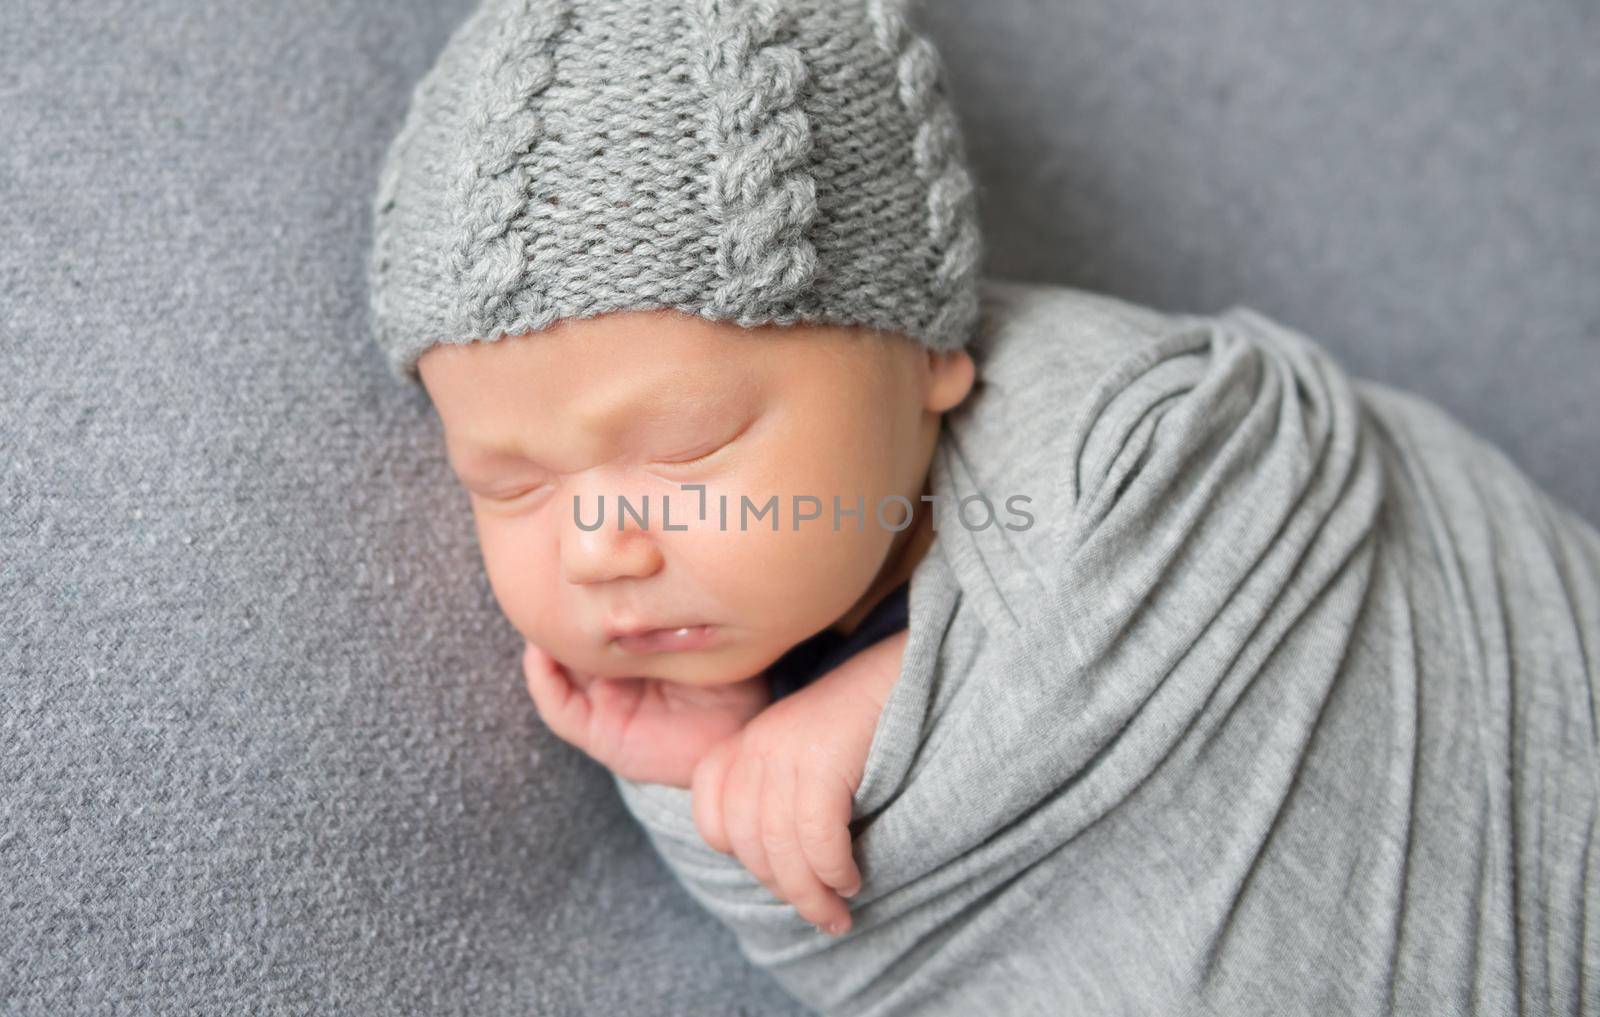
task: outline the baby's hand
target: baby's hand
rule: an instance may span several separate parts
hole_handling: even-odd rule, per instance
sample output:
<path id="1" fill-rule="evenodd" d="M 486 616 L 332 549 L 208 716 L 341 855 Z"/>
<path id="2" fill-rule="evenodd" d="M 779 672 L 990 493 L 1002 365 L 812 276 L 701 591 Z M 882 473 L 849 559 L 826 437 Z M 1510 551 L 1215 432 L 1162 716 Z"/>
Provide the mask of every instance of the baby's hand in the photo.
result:
<path id="1" fill-rule="evenodd" d="M 553 733 L 623 777 L 637 781 L 689 788 L 695 765 L 713 745 L 739 729 L 770 702 L 769 684 L 765 674 L 723 685 L 697 686 L 651 678 L 598 678 L 569 670 L 530 641 L 522 657 L 526 683 L 540 716 Z"/>
<path id="2" fill-rule="evenodd" d="M 741 729 L 713 746 L 692 773 L 692 806 L 696 826 L 711 848 L 735 855 L 774 895 L 794 905 L 802 916 L 826 932 L 842 936 L 850 927 L 850 912 L 843 899 L 859 891 L 862 879 L 853 857 L 850 829 L 854 795 L 861 781 L 879 715 L 900 669 L 907 633 L 903 630 L 866 649 L 813 682 L 771 705 Z"/>

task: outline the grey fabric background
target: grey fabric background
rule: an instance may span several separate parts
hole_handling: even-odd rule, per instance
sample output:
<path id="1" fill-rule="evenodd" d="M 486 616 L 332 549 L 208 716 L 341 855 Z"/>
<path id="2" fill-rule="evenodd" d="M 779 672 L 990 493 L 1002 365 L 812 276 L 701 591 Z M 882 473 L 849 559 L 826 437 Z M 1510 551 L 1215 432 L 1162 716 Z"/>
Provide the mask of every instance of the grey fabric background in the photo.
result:
<path id="1" fill-rule="evenodd" d="M 673 880 L 621 806 L 609 776 L 542 731 L 519 685 L 516 637 L 497 615 L 425 401 L 394 386 L 366 335 L 362 272 L 377 163 L 415 82 L 467 2 L 11 2 L 0 16 L 0 865 L 0 1013 L 798 1013 Z M 1592 168 L 1600 163 L 1600 8 L 1588 0 L 1202 4 L 929 0 L 924 21 L 944 51 L 977 164 L 993 274 L 1065 282 L 1173 310 L 1210 311 L 1243 301 L 1320 339 L 1354 370 L 1434 397 L 1592 520 L 1600 517 L 1594 436 L 1600 429 L 1600 211 Z"/>

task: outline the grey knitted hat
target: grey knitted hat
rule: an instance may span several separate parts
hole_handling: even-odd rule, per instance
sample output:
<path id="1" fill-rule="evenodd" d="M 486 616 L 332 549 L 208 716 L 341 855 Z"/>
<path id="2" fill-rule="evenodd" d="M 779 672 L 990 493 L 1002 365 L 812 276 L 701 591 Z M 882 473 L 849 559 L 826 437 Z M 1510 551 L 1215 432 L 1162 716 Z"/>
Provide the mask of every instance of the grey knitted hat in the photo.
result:
<path id="1" fill-rule="evenodd" d="M 977 320 L 981 242 L 963 141 L 936 48 L 908 22 L 908 0 L 486 0 L 454 32 L 434 65 L 416 85 L 404 125 L 389 147 L 374 205 L 374 244 L 368 267 L 373 333 L 397 377 L 416 383 L 416 358 L 436 344 L 492 340 L 610 311 L 670 308 L 747 326 L 808 321 L 900 332 L 936 350 L 964 347 Z"/>

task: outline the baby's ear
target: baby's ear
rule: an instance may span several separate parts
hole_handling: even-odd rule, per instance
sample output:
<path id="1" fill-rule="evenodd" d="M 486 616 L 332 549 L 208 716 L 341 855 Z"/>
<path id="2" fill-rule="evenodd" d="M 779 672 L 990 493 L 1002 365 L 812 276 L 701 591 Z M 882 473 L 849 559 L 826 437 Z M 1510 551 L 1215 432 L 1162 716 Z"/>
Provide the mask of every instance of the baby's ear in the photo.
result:
<path id="1" fill-rule="evenodd" d="M 942 351 L 928 350 L 928 376 L 924 407 L 931 412 L 944 412 L 955 408 L 966 398 L 974 383 L 976 368 L 971 356 L 964 350 Z"/>

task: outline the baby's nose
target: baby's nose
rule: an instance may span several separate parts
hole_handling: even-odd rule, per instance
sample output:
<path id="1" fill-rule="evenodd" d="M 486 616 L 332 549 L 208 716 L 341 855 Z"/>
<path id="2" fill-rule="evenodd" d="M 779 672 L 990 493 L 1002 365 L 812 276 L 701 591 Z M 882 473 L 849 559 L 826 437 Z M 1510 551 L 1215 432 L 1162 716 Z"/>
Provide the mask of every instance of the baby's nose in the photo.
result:
<path id="1" fill-rule="evenodd" d="M 566 581 L 576 584 L 598 583 L 618 578 L 645 578 L 660 569 L 661 560 L 652 529 L 654 523 L 643 507 L 643 498 L 624 499 L 607 494 L 578 497 L 562 526 L 561 561 Z"/>

